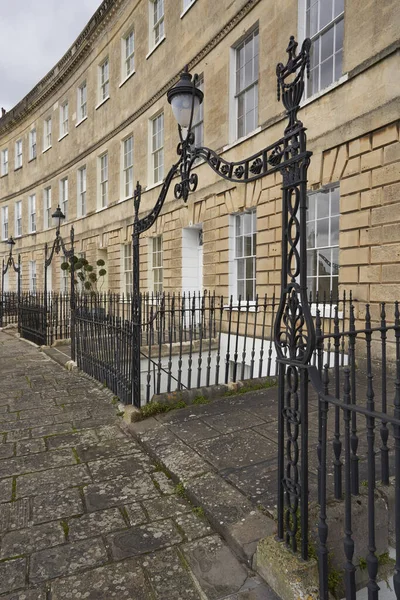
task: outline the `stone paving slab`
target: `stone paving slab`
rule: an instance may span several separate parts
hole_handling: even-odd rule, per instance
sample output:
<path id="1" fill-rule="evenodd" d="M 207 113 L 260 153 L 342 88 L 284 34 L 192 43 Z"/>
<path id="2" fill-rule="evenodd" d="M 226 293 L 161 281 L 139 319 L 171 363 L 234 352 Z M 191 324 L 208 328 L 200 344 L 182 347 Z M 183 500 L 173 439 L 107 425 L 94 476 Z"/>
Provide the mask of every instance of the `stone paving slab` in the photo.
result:
<path id="1" fill-rule="evenodd" d="M 110 600 L 114 598 L 142 600 L 222 600 L 228 593 L 237 595 L 238 600 L 248 600 L 242 592 L 262 590 L 264 599 L 274 598 L 272 592 L 230 551 L 200 510 L 178 495 L 176 485 L 136 440 L 122 431 L 110 393 L 77 372 L 67 372 L 34 347 L 0 332 L 0 370 L 4 381 L 0 395 L 0 600 Z M 200 421 L 190 432 L 190 421 L 185 418 L 186 439 L 165 427 L 165 435 L 150 434 L 149 445 L 163 449 L 165 461 L 189 481 L 201 480 L 213 466 L 188 445 L 193 437 L 198 443 L 221 435 L 219 429 Z M 210 418 L 221 413 L 208 407 L 198 407 L 207 409 L 201 413 Z M 246 414 L 243 419 L 254 426 L 259 421 Z M 224 502 L 232 512 L 235 501 L 226 497 Z M 222 508 L 223 500 L 215 491 L 215 498 Z M 212 555 L 212 564 L 204 558 L 204 552 Z"/>

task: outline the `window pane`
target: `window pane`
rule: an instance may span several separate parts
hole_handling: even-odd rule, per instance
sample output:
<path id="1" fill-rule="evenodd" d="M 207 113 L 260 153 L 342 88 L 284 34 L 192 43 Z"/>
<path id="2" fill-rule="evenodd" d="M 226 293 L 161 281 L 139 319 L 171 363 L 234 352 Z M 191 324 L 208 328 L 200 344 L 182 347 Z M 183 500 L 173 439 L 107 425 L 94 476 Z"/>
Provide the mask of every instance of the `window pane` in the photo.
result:
<path id="1" fill-rule="evenodd" d="M 335 25 L 335 51 L 341 50 L 343 46 L 344 26 L 344 22 L 343 18 L 340 22 Z"/>
<path id="2" fill-rule="evenodd" d="M 323 89 L 330 85 L 333 81 L 333 57 L 332 57 L 325 62 L 321 64 L 321 89 Z"/>
<path id="3" fill-rule="evenodd" d="M 338 276 L 339 272 L 339 248 L 333 248 L 332 251 L 332 275 L 334 276 Z"/>
<path id="4" fill-rule="evenodd" d="M 254 260 L 253 258 L 250 258 L 246 259 L 246 278 L 249 279 L 253 279 L 254 277 Z"/>
<path id="5" fill-rule="evenodd" d="M 334 0 L 334 15 L 335 17 L 342 13 L 344 10 L 344 0 Z"/>
<path id="6" fill-rule="evenodd" d="M 250 280 L 246 280 L 246 289 L 245 300 L 249 299 L 250 300 L 254 300 L 254 280 L 252 279 Z"/>
<path id="7" fill-rule="evenodd" d="M 238 237 L 236 240 L 236 257 L 242 257 L 243 255 L 243 239 L 242 237 Z"/>
<path id="8" fill-rule="evenodd" d="M 308 277 L 317 275 L 317 251 L 315 250 L 310 250 L 312 251 L 307 251 L 307 275 Z"/>
<path id="9" fill-rule="evenodd" d="M 311 221 L 307 223 L 307 247 L 315 247 L 315 221 Z"/>
<path id="10" fill-rule="evenodd" d="M 251 233 L 252 227 L 252 217 L 251 213 L 243 213 L 243 233 L 246 234 L 247 234 Z"/>
<path id="11" fill-rule="evenodd" d="M 244 279 L 244 261 L 245 260 L 241 259 L 237 261 L 238 269 L 238 279 Z"/>
<path id="12" fill-rule="evenodd" d="M 321 36 L 321 61 L 325 60 L 333 54 L 334 42 L 334 29 L 332 26 L 328 31 Z"/>
<path id="13" fill-rule="evenodd" d="M 324 276 L 331 275 L 331 249 L 318 250 L 318 274 L 319 278 Z"/>
<path id="14" fill-rule="evenodd" d="M 321 29 L 331 21 L 332 19 L 333 0 L 320 0 L 320 18 L 319 29 Z"/>
<path id="15" fill-rule="evenodd" d="M 316 218 L 320 219 L 321 218 L 328 217 L 329 215 L 329 194 L 327 193 L 317 193 L 319 194 L 315 194 L 316 206 Z"/>
<path id="16" fill-rule="evenodd" d="M 330 245 L 338 245 L 339 243 L 339 217 L 332 217 L 331 220 L 331 228 Z"/>
<path id="17" fill-rule="evenodd" d="M 318 280 L 318 294 L 320 299 L 327 298 L 329 298 L 331 288 L 330 287 L 331 283 L 331 279 L 328 277 L 320 277 Z"/>
<path id="18" fill-rule="evenodd" d="M 339 188 L 334 188 L 331 192 L 331 215 L 338 215 L 339 213 Z"/>
<path id="19" fill-rule="evenodd" d="M 323 219 L 317 221 L 316 247 L 325 247 L 329 245 L 329 219 Z"/>
<path id="20" fill-rule="evenodd" d="M 318 1 L 317 1 L 313 3 L 312 4 L 308 12 L 308 16 L 307 21 L 308 24 L 307 33 L 308 36 L 313 36 L 318 30 Z"/>
<path id="21" fill-rule="evenodd" d="M 339 80 L 342 75 L 342 51 L 339 51 L 335 56 L 335 80 Z"/>

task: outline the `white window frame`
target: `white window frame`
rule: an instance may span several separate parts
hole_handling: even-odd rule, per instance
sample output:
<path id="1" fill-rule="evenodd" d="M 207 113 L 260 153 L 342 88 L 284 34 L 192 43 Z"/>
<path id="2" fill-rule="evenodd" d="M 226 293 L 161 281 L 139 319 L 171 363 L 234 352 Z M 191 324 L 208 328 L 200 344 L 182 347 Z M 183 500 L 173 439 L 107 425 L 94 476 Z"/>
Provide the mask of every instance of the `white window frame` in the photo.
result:
<path id="1" fill-rule="evenodd" d="M 109 191 L 108 187 L 109 179 L 109 159 L 108 152 L 104 152 L 103 154 L 98 157 L 98 210 L 105 209 L 108 205 L 108 195 Z"/>
<path id="2" fill-rule="evenodd" d="M 32 194 L 28 197 L 29 217 L 29 233 L 36 233 L 37 229 L 36 214 L 36 194 Z"/>
<path id="3" fill-rule="evenodd" d="M 319 80 L 316 92 L 312 90 L 312 74 L 310 74 L 310 79 L 305 78 L 305 90 L 304 99 L 301 104 L 319 96 L 324 93 L 347 78 L 342 72 L 343 66 L 343 45 L 341 49 L 335 47 L 333 57 L 333 79 L 331 83 L 321 88 L 321 44 L 315 44 L 316 41 L 330 29 L 337 26 L 337 24 L 344 20 L 344 15 L 345 11 L 343 10 L 329 22 L 320 29 L 318 24 L 318 29 L 315 33 L 310 35 L 310 30 L 308 25 L 307 10 L 307 0 L 299 0 L 298 38 L 301 43 L 306 37 L 310 37 L 312 41 L 311 52 L 311 70 L 313 66 L 313 53 L 316 46 L 319 53 L 318 62 Z M 341 63 L 342 67 L 340 75 L 336 78 L 336 66 L 337 54 L 341 51 L 342 53 Z M 319 23 L 320 12 L 318 9 L 318 21 Z M 336 37 L 334 34 L 334 43 L 336 46 Z M 329 60 L 331 54 L 325 61 Z M 317 4 L 318 0 L 312 3 Z"/>
<path id="4" fill-rule="evenodd" d="M 2 239 L 4 240 L 8 240 L 9 236 L 9 220 L 8 205 L 2 207 L 1 216 L 1 229 Z"/>
<path id="5" fill-rule="evenodd" d="M 35 294 L 37 290 L 37 277 L 36 260 L 30 260 L 29 263 L 29 289 L 31 293 Z"/>
<path id="6" fill-rule="evenodd" d="M 149 154 L 150 162 L 150 181 L 153 186 L 163 181 L 164 175 L 164 112 L 162 111 L 150 119 L 149 135 L 150 137 L 149 144 L 150 150 Z M 156 141 L 156 137 L 160 130 L 162 134 L 161 146 L 155 146 Z M 154 128 L 155 122 L 162 123 L 161 129 L 155 132 Z M 161 156 L 161 160 L 156 168 L 155 163 Z"/>
<path id="7" fill-rule="evenodd" d="M 16 170 L 22 167 L 23 161 L 22 163 L 23 154 L 22 139 L 20 139 L 15 142 L 15 170 Z"/>
<path id="8" fill-rule="evenodd" d="M 85 164 L 78 169 L 77 174 L 77 213 L 78 217 L 82 217 L 86 216 L 86 209 L 87 207 L 86 203 L 87 199 L 87 168 Z"/>
<path id="9" fill-rule="evenodd" d="M 44 152 L 50 148 L 51 148 L 52 144 L 52 117 L 50 116 L 44 120 L 44 125 L 43 146 L 43 152 Z"/>
<path id="10" fill-rule="evenodd" d="M 109 74 L 109 57 L 107 56 L 100 64 L 98 68 L 98 106 L 105 102 L 109 97 L 109 87 L 110 83 Z"/>
<path id="11" fill-rule="evenodd" d="M 61 293 L 66 293 L 69 291 L 70 277 L 70 273 L 66 270 L 60 269 L 60 289 Z M 65 262 L 68 262 L 68 258 L 64 255 L 61 260 L 61 264 Z"/>
<path id="12" fill-rule="evenodd" d="M 121 145 L 121 199 L 125 199 L 133 197 L 134 166 L 134 140 L 132 134 L 122 140 Z M 131 150 L 127 152 L 126 146 L 131 140 Z"/>
<path id="13" fill-rule="evenodd" d="M 132 243 L 123 244 L 121 248 L 121 258 L 122 262 L 121 267 L 121 275 L 122 273 L 121 282 L 122 286 L 121 293 L 125 295 L 125 297 L 131 296 L 133 291 L 133 282 L 132 249 Z"/>
<path id="14" fill-rule="evenodd" d="M 37 136 L 36 127 L 29 132 L 29 160 L 34 160 L 37 156 Z"/>
<path id="15" fill-rule="evenodd" d="M 1 155 L 1 176 L 4 176 L 8 174 L 8 148 L 6 148 L 2 150 Z"/>
<path id="16" fill-rule="evenodd" d="M 256 257 L 257 249 L 257 213 L 255 209 L 251 209 L 243 212 L 230 215 L 229 224 L 230 252 L 229 278 L 230 284 L 230 293 L 233 297 L 235 303 L 238 303 L 239 295 L 241 295 L 241 302 L 247 306 L 246 281 L 253 281 L 253 288 L 249 303 L 254 305 L 256 299 L 257 281 L 257 261 Z M 244 226 L 245 215 L 250 215 L 250 231 L 247 235 L 243 232 L 241 235 L 237 235 L 237 220 L 239 217 L 242 222 L 242 230 Z M 246 268 L 245 260 L 252 260 L 253 266 L 253 277 L 246 277 L 245 267 Z M 245 237 L 251 237 L 251 245 L 252 253 L 245 253 Z M 239 261 L 244 261 L 243 270 L 243 277 L 239 277 L 240 273 Z M 238 237 L 242 240 L 241 248 L 238 244 Z M 239 284 L 239 281 L 243 281 L 244 288 Z M 244 292 L 244 297 L 240 293 Z M 254 235 L 256 236 L 254 241 Z"/>
<path id="17" fill-rule="evenodd" d="M 52 225 L 51 208 L 52 200 L 51 185 L 43 190 L 43 203 L 44 225 L 44 229 L 49 229 Z"/>
<path id="18" fill-rule="evenodd" d="M 77 108 L 78 120 L 77 125 L 87 118 L 87 84 L 86 80 L 81 83 L 77 90 Z"/>
<path id="19" fill-rule="evenodd" d="M 65 216 L 65 222 L 69 217 L 69 206 L 68 202 L 69 198 L 69 184 L 68 177 L 63 177 L 59 182 L 59 205 L 61 210 Z"/>
<path id="20" fill-rule="evenodd" d="M 22 235 L 22 200 L 20 200 L 15 202 L 15 237 L 21 237 Z"/>
<path id="21" fill-rule="evenodd" d="M 333 291 L 333 280 L 336 280 L 337 284 L 336 294 L 333 295 L 335 300 L 338 296 L 339 268 L 339 243 L 340 221 L 340 189 L 337 183 L 318 190 L 310 192 L 308 194 L 307 227 L 307 234 L 306 238 L 307 242 L 307 279 L 308 293 L 312 293 L 315 298 L 308 281 L 315 278 L 316 284 L 315 292 L 320 291 L 320 279 L 328 279 L 328 276 L 320 275 L 319 271 L 320 267 L 319 255 L 320 251 L 330 252 L 330 259 L 323 257 L 323 261 L 328 267 L 331 267 L 335 257 L 333 255 L 336 248 L 337 260 L 337 276 L 331 272 L 329 279 L 329 292 Z M 329 220 L 328 233 L 328 244 L 324 245 L 318 245 L 317 240 L 318 222 Z M 322 207 L 322 201 L 321 197 L 315 204 L 314 216 L 310 220 L 310 198 L 327 194 L 328 206 L 328 213 L 320 216 L 319 211 Z M 316 275 L 309 275 L 311 266 L 310 253 L 317 253 L 316 268 Z M 315 225 L 314 244 L 309 245 L 310 234 L 308 226 L 311 222 Z M 338 212 L 332 212 L 332 195 L 338 193 L 337 204 Z M 332 236 L 337 233 L 337 243 L 332 243 Z M 335 222 L 337 225 L 334 231 L 332 226 Z"/>
<path id="22" fill-rule="evenodd" d="M 164 0 L 149 0 L 149 50 L 151 51 L 155 49 L 165 38 L 165 11 Z M 157 6 L 161 6 L 161 14 L 156 16 L 155 11 Z"/>
<path id="23" fill-rule="evenodd" d="M 121 40 L 121 78 L 123 82 L 133 75 L 135 72 L 135 35 L 133 27 Z"/>
<path id="24" fill-rule="evenodd" d="M 152 291 L 155 293 L 161 293 L 163 290 L 163 239 L 162 235 L 160 235 L 149 238 L 150 242 L 150 266 L 151 274 L 150 278 Z M 159 248 L 155 246 L 159 243 Z M 154 259 L 157 255 L 157 260 Z"/>
<path id="25" fill-rule="evenodd" d="M 69 130 L 69 108 L 68 101 L 65 101 L 60 107 L 59 120 L 60 118 L 59 129 L 59 136 L 60 134 L 59 141 L 63 138 L 68 134 Z"/>
<path id="26" fill-rule="evenodd" d="M 204 146 L 204 100 L 199 106 L 198 111 L 196 117 L 193 121 L 192 126 L 192 131 L 195 136 L 195 141 L 194 143 L 195 147 Z M 198 81 L 197 86 L 204 94 L 204 75 L 200 73 Z M 201 131 L 200 139 L 196 139 L 196 131 Z"/>
<path id="27" fill-rule="evenodd" d="M 253 133 L 257 130 L 258 126 L 259 92 L 258 86 L 259 80 L 259 53 L 252 55 L 253 67 L 253 72 L 257 71 L 257 77 L 252 79 L 251 83 L 244 87 L 238 91 L 237 84 L 238 58 L 240 50 L 257 34 L 257 45 L 259 50 L 259 26 L 257 22 L 250 30 L 235 43 L 231 50 L 231 86 L 230 84 L 231 91 L 230 114 L 232 114 L 232 118 L 230 122 L 230 142 L 240 139 L 245 138 Z M 247 131 L 245 120 L 243 131 L 239 127 L 239 106 L 240 98 L 244 96 L 244 120 L 246 116 L 246 98 L 251 89 L 255 89 L 254 93 L 256 97 L 256 101 L 254 105 L 256 116 L 253 128 Z"/>

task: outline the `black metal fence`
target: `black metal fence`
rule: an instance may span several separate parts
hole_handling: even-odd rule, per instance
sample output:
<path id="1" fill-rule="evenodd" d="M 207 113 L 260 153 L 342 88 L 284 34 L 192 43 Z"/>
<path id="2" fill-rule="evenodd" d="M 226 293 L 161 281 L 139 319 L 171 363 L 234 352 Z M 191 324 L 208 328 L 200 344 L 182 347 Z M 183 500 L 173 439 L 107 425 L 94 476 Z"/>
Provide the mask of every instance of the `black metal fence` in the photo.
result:
<path id="1" fill-rule="evenodd" d="M 25 292 L 21 294 L 15 322 L 18 322 L 21 336 L 39 345 L 51 345 L 57 340 L 69 339 L 71 334 L 70 328 L 71 324 L 70 295 L 66 293 L 56 293 L 50 292 L 46 295 L 42 292 Z"/>
<path id="2" fill-rule="evenodd" d="M 292 550 L 308 557 L 314 546 L 318 559 L 321 599 L 327 600 L 330 592 L 347 599 L 355 599 L 357 590 L 366 585 L 369 598 L 378 599 L 379 583 L 394 571 L 393 582 L 396 596 L 400 597 L 400 321 L 399 304 L 362 305 L 349 298 L 342 311 L 335 305 L 316 310 L 317 349 L 308 372 L 315 393 L 310 394 L 307 406 L 300 406 L 298 396 L 287 393 L 278 411 L 278 430 L 281 434 L 278 479 L 281 483 L 278 499 L 278 527 L 284 532 L 283 539 Z M 309 490 L 306 507 L 301 507 L 301 489 Z M 289 383 L 293 375 L 289 364 L 284 375 Z M 389 557 L 390 545 L 396 550 L 396 562 Z"/>
<path id="3" fill-rule="evenodd" d="M 8 325 L 17 324 L 18 322 L 18 296 L 17 292 L 5 292 L 2 294 L 0 294 L 0 327 L 4 327 Z"/>

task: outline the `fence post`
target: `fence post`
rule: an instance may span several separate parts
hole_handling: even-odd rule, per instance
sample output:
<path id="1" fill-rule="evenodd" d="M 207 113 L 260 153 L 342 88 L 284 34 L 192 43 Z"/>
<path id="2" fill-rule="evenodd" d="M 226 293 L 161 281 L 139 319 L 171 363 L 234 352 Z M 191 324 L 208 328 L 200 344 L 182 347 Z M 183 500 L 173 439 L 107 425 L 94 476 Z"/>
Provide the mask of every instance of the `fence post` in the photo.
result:
<path id="1" fill-rule="evenodd" d="M 21 292 L 21 256 L 19 253 L 18 257 L 18 261 L 17 282 L 17 313 L 18 333 L 22 332 L 21 331 L 21 319 L 20 314 Z"/>
<path id="2" fill-rule="evenodd" d="M 45 250 L 44 273 L 44 299 L 43 297 L 44 305 L 44 320 L 43 324 L 44 334 L 46 342 L 46 345 L 49 345 L 47 326 L 47 311 L 48 307 L 47 298 L 47 278 L 48 256 L 47 258 L 48 250 L 48 245 L 46 241 L 45 246 Z"/>
<path id="3" fill-rule="evenodd" d="M 138 181 L 134 194 L 134 209 L 135 213 L 132 237 L 132 268 L 133 272 L 132 281 L 133 288 L 132 299 L 132 320 L 133 324 L 132 331 L 132 370 L 131 374 L 132 380 L 132 403 L 140 409 L 141 401 L 141 387 L 140 368 L 141 364 L 140 351 L 141 325 L 141 309 L 140 286 L 140 234 L 138 226 L 139 220 L 139 212 L 141 196 L 141 187 Z"/>
<path id="4" fill-rule="evenodd" d="M 71 277 L 70 286 L 70 325 L 71 347 L 71 358 L 74 362 L 76 358 L 76 354 L 75 323 L 75 311 L 76 307 L 75 294 L 75 284 L 74 273 L 75 269 L 74 252 L 74 228 L 72 225 L 70 235 L 71 246 L 70 249 L 70 257 L 71 262 L 70 273 Z"/>
<path id="5" fill-rule="evenodd" d="M 4 290 L 4 258 L 2 261 L 1 286 L 1 290 L 0 303 L 0 327 L 4 326 L 3 325 L 3 316 Z"/>

